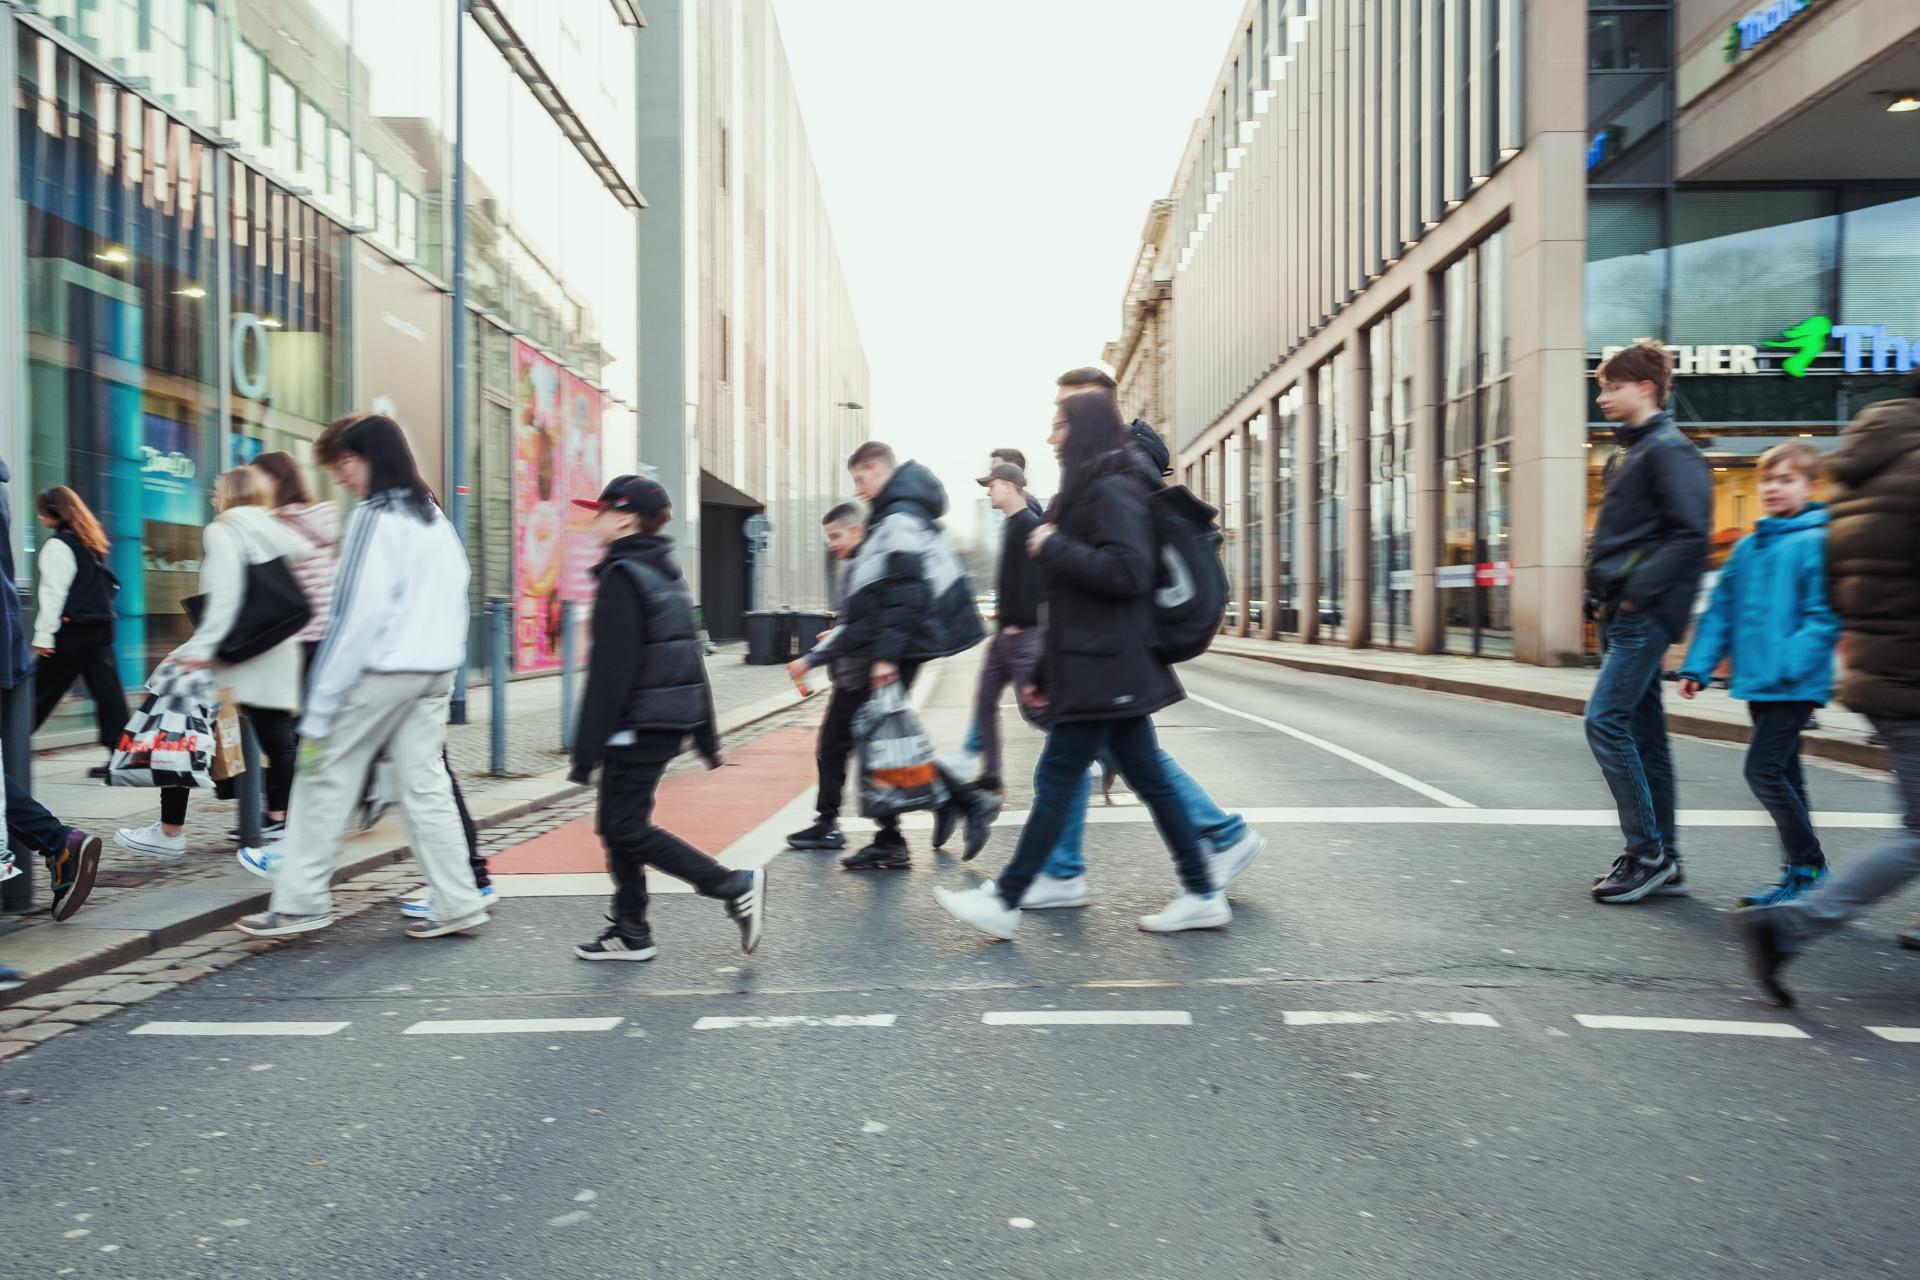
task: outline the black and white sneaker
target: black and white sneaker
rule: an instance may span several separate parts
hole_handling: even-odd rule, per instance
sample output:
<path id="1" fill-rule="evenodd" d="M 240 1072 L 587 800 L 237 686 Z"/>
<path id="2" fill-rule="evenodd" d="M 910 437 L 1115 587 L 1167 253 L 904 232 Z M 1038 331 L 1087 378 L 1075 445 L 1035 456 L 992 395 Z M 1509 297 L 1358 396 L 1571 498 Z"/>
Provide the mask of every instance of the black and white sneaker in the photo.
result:
<path id="1" fill-rule="evenodd" d="M 284 820 L 276 821 L 262 819 L 260 846 L 276 843 L 284 839 L 286 834 L 286 824 Z M 229 830 L 229 837 L 237 842 L 242 839 L 241 830 L 237 827 Z"/>
<path id="2" fill-rule="evenodd" d="M 594 941 L 576 946 L 573 951 L 578 958 L 591 961 L 650 961 L 657 956 L 657 948 L 649 935 L 630 936 L 622 934 L 618 926 L 610 921 L 610 925 Z"/>
<path id="3" fill-rule="evenodd" d="M 1665 882 L 1647 896 L 1670 897 L 1690 897 L 1690 887 L 1685 877 L 1684 864 L 1677 855 L 1673 859 L 1673 875 Z M 1596 889 L 1610 878 L 1611 873 L 1593 877 L 1593 885 Z"/>
<path id="4" fill-rule="evenodd" d="M 750 954 L 755 950 L 762 935 L 767 894 L 767 874 L 763 867 L 740 872 L 745 879 L 743 887 L 725 902 L 726 912 L 740 928 L 743 952 Z"/>
<path id="5" fill-rule="evenodd" d="M 837 851 L 846 848 L 846 837 L 835 819 L 823 817 L 810 826 L 786 837 L 788 847 L 796 850 L 813 851 Z"/>
<path id="6" fill-rule="evenodd" d="M 1657 861 L 1647 862 L 1629 855 L 1623 855 L 1615 861 L 1610 872 L 1592 891 L 1597 902 L 1610 905 L 1623 905 L 1640 901 L 1669 882 L 1676 868 L 1675 859 L 1665 855 Z"/>
<path id="7" fill-rule="evenodd" d="M 904 843 L 898 845 L 877 840 L 875 842 L 841 860 L 842 867 L 851 871 L 907 869 L 910 865 L 910 856 Z"/>

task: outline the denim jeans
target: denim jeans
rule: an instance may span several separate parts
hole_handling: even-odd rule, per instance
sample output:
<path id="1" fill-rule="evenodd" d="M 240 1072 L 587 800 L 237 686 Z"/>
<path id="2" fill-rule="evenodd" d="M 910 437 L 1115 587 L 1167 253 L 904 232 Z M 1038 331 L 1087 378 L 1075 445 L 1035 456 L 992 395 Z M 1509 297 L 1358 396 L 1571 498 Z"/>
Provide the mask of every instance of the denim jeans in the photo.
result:
<path id="1" fill-rule="evenodd" d="M 5 824 L 10 837 L 27 848 L 44 855 L 60 849 L 64 844 L 71 829 L 54 816 L 10 775 L 5 780 Z"/>
<path id="2" fill-rule="evenodd" d="M 1809 796 L 1800 759 L 1800 736 L 1818 704 L 1805 701 L 1753 701 L 1748 704 L 1753 726 L 1744 763 L 1744 775 L 1752 792 L 1776 823 L 1788 866 L 1825 866 L 1826 859 L 1811 822 Z"/>
<path id="3" fill-rule="evenodd" d="M 1239 815 L 1226 813 L 1218 807 L 1209 794 L 1162 749 L 1159 753 L 1161 767 L 1200 838 L 1216 850 L 1230 847 L 1246 835 L 1247 825 Z M 1083 846 L 1092 781 L 1090 772 L 1082 774 L 1060 838 L 1046 864 L 1045 875 L 1069 879 L 1085 874 Z M 1037 766 L 1035 780 L 1038 787 L 1039 771 Z"/>
<path id="4" fill-rule="evenodd" d="M 1606 652 L 1598 680 L 1585 708 L 1586 737 L 1615 801 L 1628 855 L 1644 862 L 1657 862 L 1669 854 L 1678 857 L 1675 816 L 1675 776 L 1662 702 L 1661 661 L 1671 642 L 1660 622 L 1645 612 L 1617 612 L 1604 621 Z"/>
<path id="5" fill-rule="evenodd" d="M 1036 774 L 1034 803 L 1010 861 L 996 880 L 1002 902 L 1015 908 L 1059 842 L 1063 828 L 1075 807 L 1071 800 L 1079 795 L 1078 809 L 1084 816 L 1086 772 L 1104 748 L 1111 752 L 1132 789 L 1147 806 L 1174 859 L 1183 886 L 1191 893 L 1206 894 L 1213 892 L 1211 876 L 1200 847 L 1198 833 L 1164 769 L 1150 716 L 1118 720 L 1059 724 L 1050 729 Z"/>
<path id="6" fill-rule="evenodd" d="M 1877 732 L 1889 747 L 1902 810 L 1902 828 L 1898 833 L 1837 875 L 1832 875 L 1811 893 L 1781 906 L 1764 909 L 1783 926 L 1788 939 L 1795 943 L 1842 926 L 1877 901 L 1920 878 L 1920 719 L 1894 720 L 1871 717 Z"/>

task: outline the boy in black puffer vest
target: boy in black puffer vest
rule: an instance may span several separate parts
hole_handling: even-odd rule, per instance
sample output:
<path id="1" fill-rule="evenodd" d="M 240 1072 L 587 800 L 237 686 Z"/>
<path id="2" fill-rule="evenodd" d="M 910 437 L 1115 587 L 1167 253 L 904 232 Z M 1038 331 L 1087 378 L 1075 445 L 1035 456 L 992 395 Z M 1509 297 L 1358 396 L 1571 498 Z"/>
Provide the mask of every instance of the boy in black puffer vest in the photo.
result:
<path id="1" fill-rule="evenodd" d="M 571 780 L 584 784 L 602 766 L 597 823 L 616 888 L 610 925 L 596 940 L 574 948 L 586 960 L 651 960 L 657 954 L 647 921 L 646 867 L 651 866 L 689 882 L 701 895 L 722 900 L 741 932 L 743 950 L 752 953 L 760 937 L 766 892 L 765 869 L 733 871 L 651 822 L 655 793 L 666 768 L 690 734 L 710 768 L 720 767 L 718 735 L 690 594 L 667 538 L 659 535 L 672 516 L 668 494 L 657 482 L 638 476 L 620 476 L 608 483 L 598 501 L 576 499 L 575 504 L 596 511 L 593 532 L 607 553 L 595 570 L 598 581 L 592 621 L 592 651 L 573 747 Z"/>

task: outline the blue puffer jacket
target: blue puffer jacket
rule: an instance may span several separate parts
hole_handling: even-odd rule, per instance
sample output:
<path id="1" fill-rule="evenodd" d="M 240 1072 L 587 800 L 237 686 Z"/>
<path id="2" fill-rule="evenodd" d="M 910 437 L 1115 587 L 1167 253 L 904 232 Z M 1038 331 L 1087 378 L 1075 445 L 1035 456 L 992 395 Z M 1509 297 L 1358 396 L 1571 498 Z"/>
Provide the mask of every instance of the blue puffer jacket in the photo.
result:
<path id="1" fill-rule="evenodd" d="M 1734 698 L 1755 701 L 1828 701 L 1834 685 L 1834 650 L 1842 626 L 1827 599 L 1825 566 L 1828 511 L 1823 503 L 1811 503 L 1794 517 L 1761 517 L 1752 533 L 1738 544 L 1721 573 L 1682 668 L 1682 676 L 1706 684 L 1723 658 L 1731 656 L 1730 692 Z"/>

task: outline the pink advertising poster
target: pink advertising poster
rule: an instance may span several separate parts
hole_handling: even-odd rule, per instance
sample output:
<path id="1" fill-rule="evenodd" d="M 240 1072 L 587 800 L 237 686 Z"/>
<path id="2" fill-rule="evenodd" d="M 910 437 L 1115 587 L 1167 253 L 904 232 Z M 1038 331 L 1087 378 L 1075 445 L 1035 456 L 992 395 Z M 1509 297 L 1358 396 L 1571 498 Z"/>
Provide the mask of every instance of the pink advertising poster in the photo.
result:
<path id="1" fill-rule="evenodd" d="M 515 671 L 525 672 L 555 669 L 560 659 L 560 601 L 590 601 L 594 587 L 590 569 L 599 557 L 590 532 L 591 513 L 571 505 L 570 498 L 595 498 L 601 485 L 600 396 L 596 390 L 529 345 L 516 340 L 513 349 L 515 383 L 513 492 L 516 539 Z"/>

